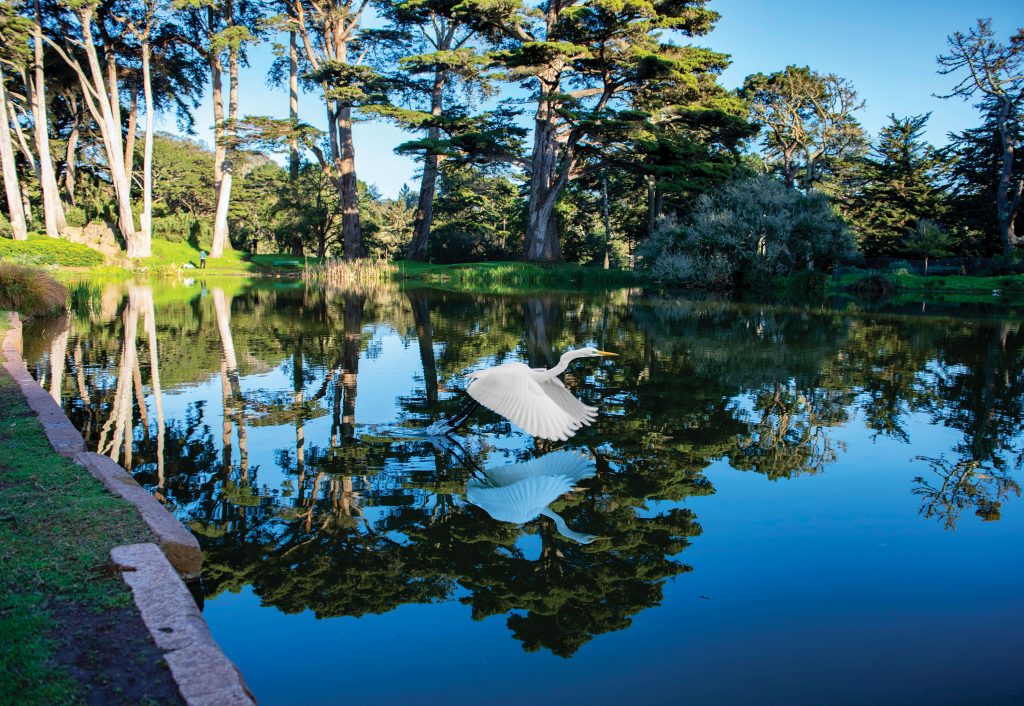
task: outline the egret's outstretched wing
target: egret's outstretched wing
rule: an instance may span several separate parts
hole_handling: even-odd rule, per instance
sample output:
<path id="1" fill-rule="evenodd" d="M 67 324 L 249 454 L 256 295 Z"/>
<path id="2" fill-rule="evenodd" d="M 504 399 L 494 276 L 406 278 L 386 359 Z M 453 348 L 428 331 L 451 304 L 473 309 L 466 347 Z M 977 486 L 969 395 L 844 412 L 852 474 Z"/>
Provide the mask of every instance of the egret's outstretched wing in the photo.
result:
<path id="1" fill-rule="evenodd" d="M 575 483 L 595 475 L 596 471 L 594 460 L 590 457 L 577 452 L 563 449 L 523 462 L 486 469 L 482 472 L 488 483 L 493 486 L 505 486 L 527 478 L 539 476 L 563 476 Z"/>
<path id="2" fill-rule="evenodd" d="M 598 412 L 597 408 L 584 404 L 569 391 L 557 376 L 540 383 L 540 386 L 544 393 L 571 417 L 581 422 L 581 425 L 589 425 L 595 420 Z"/>
<path id="3" fill-rule="evenodd" d="M 467 485 L 466 497 L 469 502 L 483 509 L 496 520 L 521 524 L 536 518 L 550 502 L 572 489 L 574 482 L 565 476 L 538 476 L 524 479 L 507 486 L 494 487 L 485 485 L 477 481 L 470 481 Z"/>
<path id="4" fill-rule="evenodd" d="M 534 378 L 532 369 L 522 364 L 507 364 L 475 373 L 466 388 L 468 394 L 484 406 L 505 417 L 531 435 L 550 440 L 568 440 L 585 422 L 572 416 L 550 397 Z"/>

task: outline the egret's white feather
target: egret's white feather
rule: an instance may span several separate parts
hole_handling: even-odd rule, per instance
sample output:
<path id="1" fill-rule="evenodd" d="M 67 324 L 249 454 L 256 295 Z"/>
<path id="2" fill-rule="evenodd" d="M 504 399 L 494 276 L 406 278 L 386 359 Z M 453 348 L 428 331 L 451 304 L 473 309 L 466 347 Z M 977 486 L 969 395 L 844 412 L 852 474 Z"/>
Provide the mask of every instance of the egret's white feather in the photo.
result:
<path id="1" fill-rule="evenodd" d="M 590 424 L 595 418 L 596 410 L 581 403 L 567 390 L 557 378 L 537 380 L 544 375 L 521 363 L 509 363 L 473 373 L 466 388 L 467 393 L 480 404 L 505 417 L 531 435 L 550 440 L 566 440 L 585 424 Z"/>

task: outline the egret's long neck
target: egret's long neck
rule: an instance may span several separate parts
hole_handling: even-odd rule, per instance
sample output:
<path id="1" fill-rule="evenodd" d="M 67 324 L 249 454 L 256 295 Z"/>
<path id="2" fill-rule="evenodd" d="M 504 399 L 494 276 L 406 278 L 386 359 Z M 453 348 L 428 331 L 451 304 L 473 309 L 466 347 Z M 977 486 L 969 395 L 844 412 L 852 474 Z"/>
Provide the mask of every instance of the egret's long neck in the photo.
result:
<path id="1" fill-rule="evenodd" d="M 558 363 L 553 367 L 542 373 L 544 379 L 549 379 L 557 376 L 564 372 L 572 361 L 580 357 L 585 357 L 580 351 L 579 350 L 568 351 L 561 356 Z"/>
<path id="2" fill-rule="evenodd" d="M 545 507 L 539 514 L 554 521 L 557 530 L 561 535 L 578 543 L 583 544 L 589 544 L 595 540 L 596 536 L 574 531 L 568 527 L 564 520 L 561 516 Z"/>

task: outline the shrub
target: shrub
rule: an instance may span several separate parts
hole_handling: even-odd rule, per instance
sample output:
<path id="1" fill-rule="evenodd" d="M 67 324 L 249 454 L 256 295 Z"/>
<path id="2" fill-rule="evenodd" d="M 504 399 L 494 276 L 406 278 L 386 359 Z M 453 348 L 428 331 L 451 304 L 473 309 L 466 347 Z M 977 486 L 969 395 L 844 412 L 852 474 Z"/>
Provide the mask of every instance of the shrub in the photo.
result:
<path id="1" fill-rule="evenodd" d="M 75 227 L 83 227 L 88 224 L 88 220 L 85 211 L 79 207 L 66 207 L 65 214 L 67 225 Z"/>
<path id="2" fill-rule="evenodd" d="M 42 316 L 60 313 L 67 308 L 68 290 L 49 274 L 35 268 L 0 262 L 0 309 L 14 310 L 26 316 Z"/>
<path id="3" fill-rule="evenodd" d="M 60 239 L 55 239 L 44 236 L 29 236 L 28 240 L 22 242 L 0 237 L 0 259 L 24 265 L 54 265 L 70 267 L 97 267 L 105 262 L 102 254 L 84 245 Z"/>
<path id="4" fill-rule="evenodd" d="M 177 213 L 168 215 L 155 217 L 152 222 L 152 229 L 153 237 L 172 242 L 185 242 L 197 249 L 203 247 L 208 250 L 212 240 L 213 231 L 212 224 L 205 220 L 201 220 L 187 213 Z"/>
<path id="5" fill-rule="evenodd" d="M 766 281 L 775 276 L 802 271 L 831 269 L 839 260 L 852 256 L 855 250 L 852 236 L 830 206 L 826 196 L 817 192 L 805 195 L 772 178 L 762 176 L 729 182 L 713 195 L 704 195 L 699 199 L 688 223 L 681 225 L 670 219 L 665 220 L 651 237 L 637 249 L 640 267 L 662 281 L 709 288 L 721 288 Z"/>

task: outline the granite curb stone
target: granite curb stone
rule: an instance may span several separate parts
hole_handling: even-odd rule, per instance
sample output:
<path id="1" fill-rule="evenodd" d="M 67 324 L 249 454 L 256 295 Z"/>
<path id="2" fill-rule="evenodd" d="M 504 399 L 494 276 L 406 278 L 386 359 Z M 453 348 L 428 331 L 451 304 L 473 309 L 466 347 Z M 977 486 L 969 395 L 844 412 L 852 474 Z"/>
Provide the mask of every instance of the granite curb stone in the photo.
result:
<path id="1" fill-rule="evenodd" d="M 134 544 L 116 547 L 111 550 L 111 560 L 122 572 L 122 577 L 132 590 L 134 601 L 157 646 L 165 652 L 164 657 L 186 703 L 190 706 L 250 706 L 256 702 L 239 670 L 221 651 L 190 594 L 160 549 L 155 544 Z"/>

